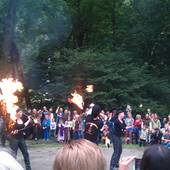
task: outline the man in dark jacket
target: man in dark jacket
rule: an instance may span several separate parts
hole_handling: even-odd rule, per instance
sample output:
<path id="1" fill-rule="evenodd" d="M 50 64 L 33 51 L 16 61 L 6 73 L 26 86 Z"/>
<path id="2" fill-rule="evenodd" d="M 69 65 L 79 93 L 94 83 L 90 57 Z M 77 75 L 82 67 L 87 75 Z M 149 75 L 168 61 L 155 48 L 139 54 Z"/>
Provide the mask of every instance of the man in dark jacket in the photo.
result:
<path id="1" fill-rule="evenodd" d="M 86 120 L 85 131 L 84 135 L 85 139 L 86 139 L 92 142 L 97 144 L 98 142 L 99 133 L 101 128 L 102 128 L 103 124 L 99 118 L 99 115 L 101 111 L 101 109 L 99 105 L 95 105 L 92 110 L 92 114 L 87 116 Z"/>

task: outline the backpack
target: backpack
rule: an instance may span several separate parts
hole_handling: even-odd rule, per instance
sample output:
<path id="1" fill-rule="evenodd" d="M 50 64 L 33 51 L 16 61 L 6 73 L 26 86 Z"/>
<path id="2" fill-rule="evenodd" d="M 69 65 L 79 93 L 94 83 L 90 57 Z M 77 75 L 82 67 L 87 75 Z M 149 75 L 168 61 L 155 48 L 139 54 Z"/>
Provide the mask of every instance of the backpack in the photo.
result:
<path id="1" fill-rule="evenodd" d="M 92 135 L 94 135 L 98 132 L 99 128 L 95 123 L 91 122 L 87 122 L 86 124 L 85 131 L 86 134 L 94 136 Z"/>

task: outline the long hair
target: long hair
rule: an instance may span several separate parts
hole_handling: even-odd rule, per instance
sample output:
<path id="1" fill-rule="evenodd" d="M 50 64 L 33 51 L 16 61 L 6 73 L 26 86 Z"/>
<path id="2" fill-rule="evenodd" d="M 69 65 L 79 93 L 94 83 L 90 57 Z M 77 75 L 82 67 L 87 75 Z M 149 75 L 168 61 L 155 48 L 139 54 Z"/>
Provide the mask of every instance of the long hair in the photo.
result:
<path id="1" fill-rule="evenodd" d="M 53 167 L 53 170 L 105 170 L 106 168 L 106 162 L 102 152 L 99 147 L 95 144 L 87 140 L 83 139 L 79 140 L 72 141 L 59 150 L 56 156 Z"/>

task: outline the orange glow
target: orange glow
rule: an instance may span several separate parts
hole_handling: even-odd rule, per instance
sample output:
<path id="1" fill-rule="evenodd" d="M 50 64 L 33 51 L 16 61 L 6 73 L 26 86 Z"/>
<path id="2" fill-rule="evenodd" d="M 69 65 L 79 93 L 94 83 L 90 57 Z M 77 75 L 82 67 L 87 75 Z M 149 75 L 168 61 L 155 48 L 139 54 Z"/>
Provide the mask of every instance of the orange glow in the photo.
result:
<path id="1" fill-rule="evenodd" d="M 1 89 L 0 97 L 0 101 L 3 102 L 6 108 L 6 110 L 10 115 L 10 117 L 14 122 L 16 118 L 15 117 L 16 109 L 17 111 L 18 107 L 16 104 L 18 102 L 18 98 L 15 94 L 15 92 L 20 91 L 24 90 L 23 89 L 23 87 L 22 83 L 17 80 L 13 80 L 13 78 L 8 78 L 10 79 L 2 79 L 0 82 L 0 91 Z"/>
<path id="2" fill-rule="evenodd" d="M 73 98 L 70 100 L 75 104 L 82 110 L 83 110 L 84 103 L 83 98 L 80 94 L 79 95 L 75 89 L 74 93 L 71 93 L 71 94 Z"/>
<path id="3" fill-rule="evenodd" d="M 94 86 L 92 85 L 87 85 L 86 87 L 86 91 L 90 93 L 92 93 L 94 89 Z"/>

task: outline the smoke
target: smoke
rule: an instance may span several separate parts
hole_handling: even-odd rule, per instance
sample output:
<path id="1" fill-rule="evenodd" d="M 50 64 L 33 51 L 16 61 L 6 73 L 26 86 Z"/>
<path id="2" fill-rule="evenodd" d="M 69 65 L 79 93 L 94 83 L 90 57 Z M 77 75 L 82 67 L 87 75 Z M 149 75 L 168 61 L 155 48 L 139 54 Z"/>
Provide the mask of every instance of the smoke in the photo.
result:
<path id="1" fill-rule="evenodd" d="M 67 5 L 64 1 L 60 0 L 52 1 L 54 0 L 32 0 L 26 1 L 20 0 L 18 4 L 17 13 L 16 27 L 15 32 L 15 42 L 20 52 L 21 60 L 24 66 L 25 73 L 27 73 L 32 66 L 36 67 L 35 66 L 34 61 L 35 57 L 39 54 L 40 50 L 49 45 L 53 43 L 54 44 L 59 45 L 65 42 L 69 36 L 72 28 L 71 17 Z"/>

